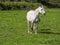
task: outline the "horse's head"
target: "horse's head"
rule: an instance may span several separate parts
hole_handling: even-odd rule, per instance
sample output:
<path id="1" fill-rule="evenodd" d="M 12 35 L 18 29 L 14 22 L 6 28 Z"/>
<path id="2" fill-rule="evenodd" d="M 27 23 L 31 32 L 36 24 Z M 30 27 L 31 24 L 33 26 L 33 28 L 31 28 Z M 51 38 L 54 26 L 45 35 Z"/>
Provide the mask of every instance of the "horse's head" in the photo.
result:
<path id="1" fill-rule="evenodd" d="M 39 8 L 39 12 L 43 14 L 44 16 L 46 13 L 43 6 L 42 6 L 40 7 Z"/>

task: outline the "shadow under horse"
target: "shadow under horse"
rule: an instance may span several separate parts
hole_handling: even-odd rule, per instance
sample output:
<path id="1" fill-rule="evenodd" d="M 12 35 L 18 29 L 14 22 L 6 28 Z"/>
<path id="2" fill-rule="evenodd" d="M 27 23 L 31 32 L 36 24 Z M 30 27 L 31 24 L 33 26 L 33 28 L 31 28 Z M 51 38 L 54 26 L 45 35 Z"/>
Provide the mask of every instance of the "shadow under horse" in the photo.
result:
<path id="1" fill-rule="evenodd" d="M 51 32 L 50 30 L 52 29 L 41 29 L 41 31 L 37 33 L 49 34 L 55 34 L 60 35 L 60 33 L 56 32 Z"/>

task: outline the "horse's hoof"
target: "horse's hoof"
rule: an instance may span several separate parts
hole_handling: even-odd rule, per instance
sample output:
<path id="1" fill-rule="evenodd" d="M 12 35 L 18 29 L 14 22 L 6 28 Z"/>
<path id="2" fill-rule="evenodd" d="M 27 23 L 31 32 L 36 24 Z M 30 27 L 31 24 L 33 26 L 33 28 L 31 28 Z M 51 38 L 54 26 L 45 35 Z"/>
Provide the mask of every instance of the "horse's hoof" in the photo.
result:
<path id="1" fill-rule="evenodd" d="M 29 33 L 32 34 L 32 32 Z"/>
<path id="2" fill-rule="evenodd" d="M 32 34 L 32 32 L 27 32 L 30 34 Z"/>
<path id="3" fill-rule="evenodd" d="M 35 34 L 37 34 L 36 32 Z"/>

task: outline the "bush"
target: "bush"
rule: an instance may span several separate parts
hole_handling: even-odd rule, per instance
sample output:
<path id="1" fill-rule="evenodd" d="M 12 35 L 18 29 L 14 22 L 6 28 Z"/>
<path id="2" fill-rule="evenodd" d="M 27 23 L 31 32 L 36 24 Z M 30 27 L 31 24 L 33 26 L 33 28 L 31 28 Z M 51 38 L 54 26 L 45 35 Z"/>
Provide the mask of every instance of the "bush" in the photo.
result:
<path id="1" fill-rule="evenodd" d="M 0 10 L 8 10 L 21 9 L 25 9 L 30 10 L 28 9 L 33 9 L 37 8 L 40 4 L 41 3 L 34 3 L 22 2 L 0 2 L 0 7 L 1 9 Z"/>
<path id="2" fill-rule="evenodd" d="M 48 2 L 54 6 L 52 7 L 60 7 L 60 0 L 49 0 Z"/>

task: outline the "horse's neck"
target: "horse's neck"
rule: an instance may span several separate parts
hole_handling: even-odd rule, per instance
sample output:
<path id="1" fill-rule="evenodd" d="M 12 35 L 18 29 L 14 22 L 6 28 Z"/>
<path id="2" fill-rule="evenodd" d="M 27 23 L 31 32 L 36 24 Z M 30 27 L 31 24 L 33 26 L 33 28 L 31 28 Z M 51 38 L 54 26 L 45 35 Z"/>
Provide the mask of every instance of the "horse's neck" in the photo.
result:
<path id="1" fill-rule="evenodd" d="M 35 15 L 38 15 L 39 13 L 39 9 L 38 7 L 35 11 Z"/>

